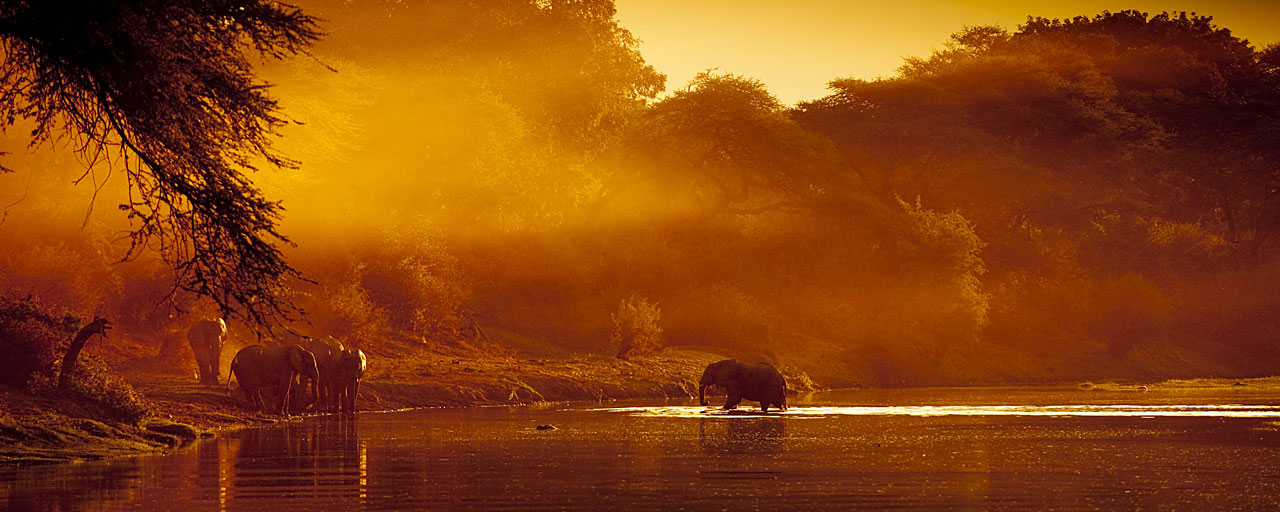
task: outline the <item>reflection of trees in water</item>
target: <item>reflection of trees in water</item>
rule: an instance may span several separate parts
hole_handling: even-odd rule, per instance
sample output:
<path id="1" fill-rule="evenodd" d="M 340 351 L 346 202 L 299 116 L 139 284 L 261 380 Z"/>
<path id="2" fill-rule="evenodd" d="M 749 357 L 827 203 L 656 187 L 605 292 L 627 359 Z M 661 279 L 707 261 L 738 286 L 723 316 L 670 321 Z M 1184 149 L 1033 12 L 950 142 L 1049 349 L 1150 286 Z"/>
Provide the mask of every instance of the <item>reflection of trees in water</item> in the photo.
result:
<path id="1" fill-rule="evenodd" d="M 701 418 L 699 428 L 699 438 L 702 449 L 707 453 L 776 453 L 781 452 L 786 435 L 785 419 L 776 418 Z"/>
<path id="2" fill-rule="evenodd" d="M 356 419 L 348 416 L 329 416 L 280 428 L 248 429 L 240 435 L 237 449 L 220 450 L 219 467 L 231 467 L 230 495 L 232 499 L 308 498 L 321 500 L 325 505 L 357 504 L 365 497 L 367 480 L 362 449 L 359 440 Z M 213 468 L 206 468 L 201 473 L 214 473 Z"/>
<path id="3" fill-rule="evenodd" d="M 0 510 L 86 510 L 106 502 L 128 497 L 132 488 L 136 487 L 143 465 L 139 458 L 126 458 L 102 463 L 78 464 L 63 463 L 31 468 L 12 468 L 5 471 L 14 471 L 17 477 L 11 480 L 4 472 L 0 472 L 0 498 Z"/>

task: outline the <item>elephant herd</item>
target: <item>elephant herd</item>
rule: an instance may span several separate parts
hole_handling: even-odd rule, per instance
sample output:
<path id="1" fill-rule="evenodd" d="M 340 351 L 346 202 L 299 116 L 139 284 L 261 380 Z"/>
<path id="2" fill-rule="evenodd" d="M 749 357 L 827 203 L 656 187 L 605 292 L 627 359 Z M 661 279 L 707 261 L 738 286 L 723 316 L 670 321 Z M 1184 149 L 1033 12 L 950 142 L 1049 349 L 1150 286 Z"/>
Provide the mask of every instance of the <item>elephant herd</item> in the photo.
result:
<path id="1" fill-rule="evenodd" d="M 233 378 L 238 381 L 246 397 L 256 409 L 266 413 L 270 407 L 263 392 L 273 391 L 279 398 L 279 405 L 273 408 L 280 414 L 290 415 L 290 394 L 299 387 L 301 377 L 305 377 L 310 391 L 310 403 L 315 411 L 354 412 L 360 381 L 367 367 L 367 358 L 361 350 L 345 348 L 342 343 L 328 335 L 321 339 L 310 338 L 300 344 L 272 347 L 257 345 L 247 346 L 237 352 L 231 361 L 227 384 L 228 391 Z M 200 320 L 188 330 L 188 340 L 196 359 L 201 384 L 219 385 L 219 363 L 227 332 L 225 321 L 221 318 Z"/>
<path id="2" fill-rule="evenodd" d="M 279 398 L 278 413 L 290 414 L 290 396 L 301 376 L 307 378 L 310 391 L 310 402 L 316 411 L 354 412 L 356 395 L 367 366 L 366 355 L 358 349 L 347 349 L 336 338 L 308 338 L 301 344 L 273 347 L 255 345 L 242 348 L 232 359 L 227 385 L 229 391 L 232 378 L 237 379 L 246 397 L 256 409 L 266 412 L 269 407 L 263 392 L 274 389 Z M 787 410 L 785 379 L 777 369 L 766 363 L 750 365 L 731 359 L 709 364 L 700 378 L 699 401 L 702 406 L 708 405 L 705 395 L 707 387 L 719 386 L 728 393 L 723 409 L 734 409 L 744 399 L 759 402 L 762 412 L 774 407 L 781 410 Z M 201 384 L 218 385 L 219 359 L 227 334 L 225 321 L 220 318 L 200 320 L 188 330 L 188 339 L 197 361 Z"/>

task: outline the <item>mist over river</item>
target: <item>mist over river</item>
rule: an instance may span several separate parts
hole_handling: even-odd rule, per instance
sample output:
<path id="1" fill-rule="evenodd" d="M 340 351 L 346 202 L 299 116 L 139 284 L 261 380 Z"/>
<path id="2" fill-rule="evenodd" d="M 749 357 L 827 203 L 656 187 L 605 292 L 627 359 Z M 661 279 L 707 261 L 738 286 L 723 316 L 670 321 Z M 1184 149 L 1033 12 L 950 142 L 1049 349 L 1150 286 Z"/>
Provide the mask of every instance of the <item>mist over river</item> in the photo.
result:
<path id="1" fill-rule="evenodd" d="M 1070 388 L 938 388 L 832 391 L 792 397 L 790 411 L 760 415 L 753 405 L 732 413 L 701 407 L 690 401 L 670 401 L 437 409 L 308 418 L 282 425 L 236 431 L 166 455 L 131 457 L 84 463 L 0 469 L 0 509 L 13 510 L 526 510 L 1037 509 L 1079 510 L 1156 509 L 1160 510 L 1275 509 L 1280 506 L 1280 391 L 1249 388 L 1133 391 L 1087 391 Z"/>

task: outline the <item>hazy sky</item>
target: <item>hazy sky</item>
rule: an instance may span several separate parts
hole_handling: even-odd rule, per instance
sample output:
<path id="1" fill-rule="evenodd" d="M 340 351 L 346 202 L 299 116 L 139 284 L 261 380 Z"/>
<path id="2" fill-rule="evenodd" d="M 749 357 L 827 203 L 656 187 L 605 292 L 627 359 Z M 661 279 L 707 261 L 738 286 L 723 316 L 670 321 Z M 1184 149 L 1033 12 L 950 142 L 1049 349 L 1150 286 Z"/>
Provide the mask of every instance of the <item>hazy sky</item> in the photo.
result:
<path id="1" fill-rule="evenodd" d="M 1037 2 L 1002 0 L 902 0 L 869 2 L 846 0 L 616 0 L 618 21 L 644 42 L 640 48 L 647 61 L 668 75 L 668 90 L 680 89 L 696 72 L 711 67 L 760 79 L 787 104 L 824 95 L 826 83 L 835 77 L 849 76 L 867 78 L 892 74 L 905 56 L 926 55 L 964 25 L 1001 25 L 1013 31 L 1030 14 L 1049 17 L 1091 16 L 1105 10 L 1139 9 L 1154 14 L 1164 10 L 1193 12 L 1213 16 L 1216 23 L 1260 47 L 1280 41 L 1280 0 L 1185 0 L 1113 2 L 1088 0 Z"/>

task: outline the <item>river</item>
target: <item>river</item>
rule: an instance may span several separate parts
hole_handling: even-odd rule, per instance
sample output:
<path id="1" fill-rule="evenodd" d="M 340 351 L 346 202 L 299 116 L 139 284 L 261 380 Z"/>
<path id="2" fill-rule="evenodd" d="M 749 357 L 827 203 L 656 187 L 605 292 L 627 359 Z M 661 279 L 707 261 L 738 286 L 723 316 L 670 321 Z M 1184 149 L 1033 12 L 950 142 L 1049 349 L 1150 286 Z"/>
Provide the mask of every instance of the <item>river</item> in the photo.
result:
<path id="1" fill-rule="evenodd" d="M 983 510 L 1152 510 L 1280 509 L 1280 391 L 1247 388 L 1133 391 L 1087 391 L 1063 388 L 947 388 L 831 391 L 793 397 L 788 412 L 759 415 L 753 405 L 734 415 L 683 401 L 435 409 L 308 418 L 283 425 L 237 431 L 167 454 L 22 468 L 0 468 L 0 502 L 6 510 L 245 510 L 279 512 L 293 510 L 794 510 L 940 509 Z"/>

